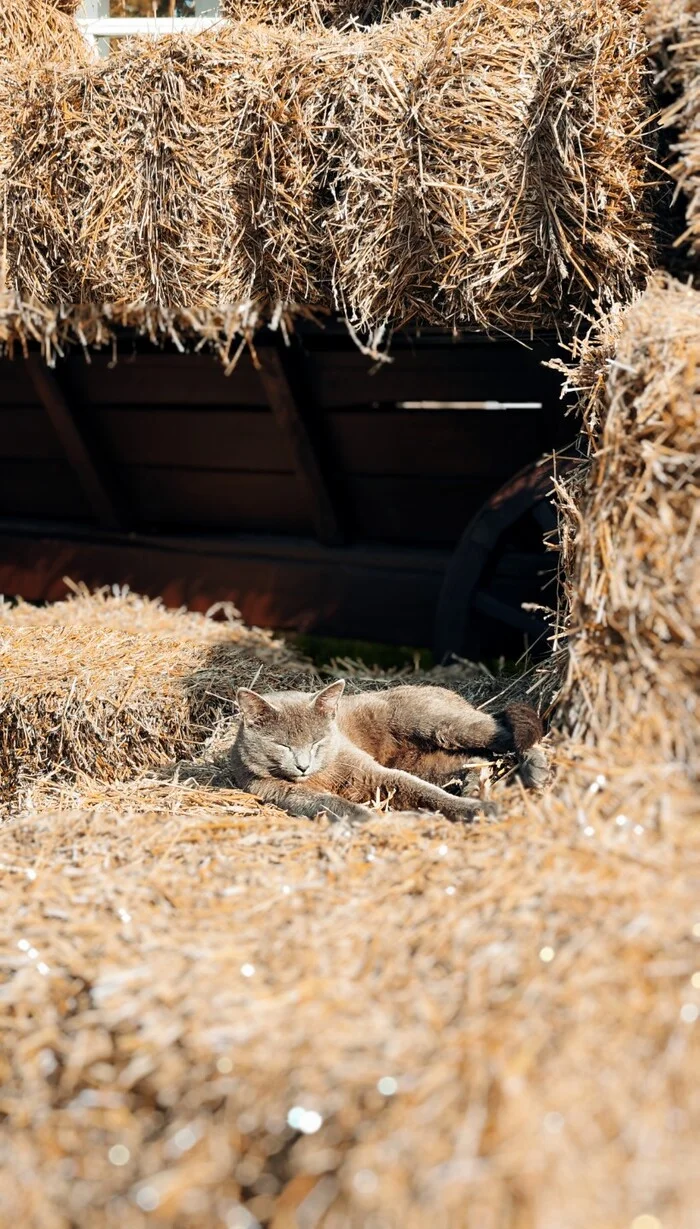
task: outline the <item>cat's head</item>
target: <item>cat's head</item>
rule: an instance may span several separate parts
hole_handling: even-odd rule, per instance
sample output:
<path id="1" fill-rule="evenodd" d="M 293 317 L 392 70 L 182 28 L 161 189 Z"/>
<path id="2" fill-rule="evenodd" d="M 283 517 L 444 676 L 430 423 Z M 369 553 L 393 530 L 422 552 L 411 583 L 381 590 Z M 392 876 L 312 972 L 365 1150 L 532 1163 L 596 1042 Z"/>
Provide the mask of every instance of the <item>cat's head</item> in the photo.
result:
<path id="1" fill-rule="evenodd" d="M 315 694 L 304 695 L 262 696 L 250 689 L 240 688 L 236 696 L 242 719 L 237 744 L 248 768 L 260 777 L 271 776 L 292 781 L 304 780 L 325 767 L 336 754 L 338 735 L 336 716 L 339 702 L 345 686 L 344 680 L 338 680 Z"/>

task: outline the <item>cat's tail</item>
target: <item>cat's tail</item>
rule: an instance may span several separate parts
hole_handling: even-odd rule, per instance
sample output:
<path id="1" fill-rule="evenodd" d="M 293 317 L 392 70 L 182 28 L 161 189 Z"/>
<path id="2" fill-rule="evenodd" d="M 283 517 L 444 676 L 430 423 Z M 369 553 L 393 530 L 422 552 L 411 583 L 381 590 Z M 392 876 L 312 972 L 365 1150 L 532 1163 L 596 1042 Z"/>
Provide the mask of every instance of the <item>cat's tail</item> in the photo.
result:
<path id="1" fill-rule="evenodd" d="M 546 752 L 540 744 L 545 732 L 542 721 L 535 709 L 525 703 L 511 703 L 498 716 L 498 720 L 507 730 L 513 747 L 518 757 L 518 774 L 526 788 L 536 790 L 543 789 L 549 777 L 550 767 Z"/>

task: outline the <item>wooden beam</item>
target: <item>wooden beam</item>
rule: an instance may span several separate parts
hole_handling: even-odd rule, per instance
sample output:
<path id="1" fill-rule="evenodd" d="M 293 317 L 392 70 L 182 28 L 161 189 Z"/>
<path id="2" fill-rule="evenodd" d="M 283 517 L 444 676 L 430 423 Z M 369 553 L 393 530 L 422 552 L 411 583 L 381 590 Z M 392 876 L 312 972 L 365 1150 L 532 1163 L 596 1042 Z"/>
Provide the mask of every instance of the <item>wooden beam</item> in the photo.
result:
<path id="1" fill-rule="evenodd" d="M 99 465 L 80 430 L 73 412 L 53 372 L 36 353 L 26 356 L 25 362 L 36 393 L 54 429 L 69 463 L 99 524 L 104 528 L 115 529 L 122 527 L 122 519 Z"/>
<path id="2" fill-rule="evenodd" d="M 316 447 L 308 429 L 303 412 L 290 382 L 284 359 L 278 347 L 266 344 L 257 350 L 261 382 L 276 423 L 287 439 L 293 458 L 297 476 L 305 491 L 317 536 L 320 542 L 331 545 L 339 544 L 344 540 L 340 521 L 324 475 Z"/>
<path id="3" fill-rule="evenodd" d="M 272 538 L 257 534 L 225 539 L 151 537 L 143 534 L 115 533 L 79 525 L 73 526 L 0 519 L 0 593 L 22 596 L 29 600 L 55 600 L 66 596 L 65 576 L 93 588 L 109 584 L 128 585 L 133 591 L 162 597 L 166 605 L 204 611 L 219 601 L 232 601 L 250 624 L 326 636 L 335 636 L 401 645 L 427 645 L 448 554 L 443 552 L 374 546 L 329 548 L 313 540 Z"/>

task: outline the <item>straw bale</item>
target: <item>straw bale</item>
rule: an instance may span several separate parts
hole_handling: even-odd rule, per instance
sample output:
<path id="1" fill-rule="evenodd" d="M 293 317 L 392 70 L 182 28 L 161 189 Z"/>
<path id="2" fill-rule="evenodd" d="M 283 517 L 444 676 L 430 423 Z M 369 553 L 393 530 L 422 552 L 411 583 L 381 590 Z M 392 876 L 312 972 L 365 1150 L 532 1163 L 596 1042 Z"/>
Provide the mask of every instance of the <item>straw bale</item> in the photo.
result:
<path id="1" fill-rule="evenodd" d="M 136 43 L 78 72 L 7 71 L 0 82 L 0 108 L 4 128 L 2 169 L 9 289 L 37 315 L 45 303 L 60 308 L 67 328 L 76 304 L 112 304 L 117 313 L 149 308 L 225 313 L 243 329 L 306 311 L 338 308 L 373 342 L 386 328 L 418 321 L 458 328 L 476 325 L 523 329 L 567 320 L 572 309 L 597 295 L 606 301 L 626 296 L 647 274 L 652 238 L 645 194 L 645 44 L 636 14 L 617 0 L 508 3 L 468 0 L 454 9 L 437 9 L 363 30 L 306 30 L 244 23 L 226 25 L 204 34 Z M 5 315 L 5 332 L 12 337 L 11 313 Z"/>
<path id="2" fill-rule="evenodd" d="M 5 154 L 9 241 L 8 279 L 21 293 L 20 303 L 68 305 L 64 320 L 87 313 L 71 304 L 109 304 L 106 319 L 131 321 L 149 310 L 148 328 L 153 329 L 154 308 L 183 310 L 185 328 L 203 335 L 252 331 L 262 322 L 283 323 L 290 304 L 310 307 L 322 305 L 322 223 L 318 209 L 319 155 L 307 133 L 325 99 L 323 62 L 302 53 L 306 46 L 289 33 L 247 23 L 206 36 L 140 40 L 80 73 L 5 75 L 8 104 L 24 81 L 23 101 L 14 108 Z"/>
<path id="3" fill-rule="evenodd" d="M 7 179 L 32 172 L 14 194 L 8 224 L 16 236 L 9 255 L 9 275 L 28 300 L 52 304 L 110 303 L 132 307 L 151 305 L 215 307 L 221 303 L 242 305 L 243 320 L 256 318 L 253 297 L 254 270 L 246 242 L 249 219 L 248 180 L 256 139 L 260 135 L 258 74 L 266 76 L 265 53 L 276 48 L 274 34 L 241 27 L 238 39 L 144 41 L 78 73 L 33 74 L 15 114 L 6 153 Z M 8 75 L 5 85 L 12 93 L 18 82 Z"/>
<path id="4" fill-rule="evenodd" d="M 269 633 L 245 627 L 233 607 L 213 611 L 224 619 L 165 609 L 161 603 L 118 590 L 90 594 L 80 589 L 65 601 L 41 608 L 0 603 L 0 802 L 16 807 L 36 779 L 47 775 L 53 784 L 70 781 L 81 771 L 102 782 L 129 779 L 138 772 L 191 756 L 210 736 L 218 719 L 231 714 L 235 689 L 259 675 L 270 688 L 311 676 L 307 667 Z"/>
<path id="5" fill-rule="evenodd" d="M 632 1224 L 690 1229 L 700 1198 L 697 1150 L 700 1141 L 697 902 L 700 849 L 687 793 L 672 773 L 642 767 L 629 746 L 612 741 L 601 750 L 561 748 L 557 789 L 535 803 L 510 790 L 507 822 L 463 827 L 436 819 L 407 823 L 386 816 L 338 841 L 324 823 L 295 820 L 232 795 L 181 797 L 177 810 L 129 811 L 128 799 L 83 813 L 29 814 L 0 829 L 0 928 L 5 981 L 0 993 L 0 1203 L 4 1221 L 32 1229 L 142 1229 L 150 1222 L 192 1229 L 201 1225 L 414 1229 L 425 1226 L 626 1229 Z"/>
<path id="6" fill-rule="evenodd" d="M 10 0 L 0 6 L 0 66 L 12 60 L 29 60 L 44 64 L 56 62 L 63 66 L 84 64 L 89 58 L 87 46 L 73 16 L 79 0 Z"/>
<path id="7" fill-rule="evenodd" d="M 700 444 L 700 292 L 660 277 L 634 303 L 608 314 L 578 347 L 578 363 L 569 380 L 580 393 L 584 431 L 592 458 L 573 479 L 571 489 L 561 488 L 563 568 L 569 612 L 569 678 L 565 702 L 575 736 L 600 739 L 612 728 L 637 742 L 649 754 L 698 771 L 698 677 L 700 673 L 700 551 L 698 543 L 698 491 Z"/>
<path id="8" fill-rule="evenodd" d="M 679 131 L 673 148 L 679 158 L 672 169 L 679 188 L 688 198 L 687 214 L 688 228 L 684 238 L 689 240 L 694 256 L 700 256 L 700 3 L 696 0 L 650 0 L 647 16 L 648 29 L 653 48 L 663 61 L 659 81 L 677 96 L 664 113 L 663 121 L 666 126 Z"/>
<path id="9" fill-rule="evenodd" d="M 503 5 L 475 0 L 451 12 L 438 9 L 417 21 L 394 22 L 362 36 L 363 53 L 338 69 L 346 79 L 337 206 L 330 225 L 336 252 L 335 287 L 338 303 L 361 330 L 371 331 L 394 320 L 419 319 L 456 326 L 464 322 L 527 330 L 536 318 L 543 323 L 583 300 L 594 287 L 612 300 L 624 295 L 648 266 L 648 219 L 644 211 L 644 147 L 638 131 L 644 115 L 643 42 L 636 17 L 615 2 L 590 8 L 580 3 Z"/>

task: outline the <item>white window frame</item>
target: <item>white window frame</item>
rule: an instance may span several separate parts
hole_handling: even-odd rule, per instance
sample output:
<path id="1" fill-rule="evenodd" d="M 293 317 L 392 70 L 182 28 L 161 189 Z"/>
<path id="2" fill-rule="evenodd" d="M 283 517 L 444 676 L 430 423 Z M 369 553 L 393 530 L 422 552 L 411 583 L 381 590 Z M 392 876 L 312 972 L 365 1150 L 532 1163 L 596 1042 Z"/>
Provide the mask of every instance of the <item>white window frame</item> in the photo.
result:
<path id="1" fill-rule="evenodd" d="M 157 37 L 161 35 L 186 32 L 197 33 L 219 23 L 223 19 L 211 9 L 219 9 L 218 0 L 195 0 L 195 15 L 191 17 L 128 17 L 114 18 L 109 16 L 110 0 L 84 0 L 77 16 L 78 24 L 90 48 L 102 55 L 108 54 L 110 39 L 143 35 Z"/>

